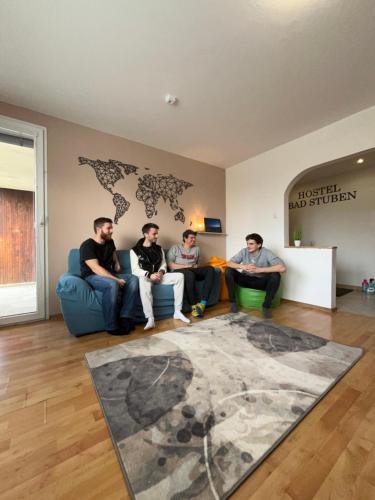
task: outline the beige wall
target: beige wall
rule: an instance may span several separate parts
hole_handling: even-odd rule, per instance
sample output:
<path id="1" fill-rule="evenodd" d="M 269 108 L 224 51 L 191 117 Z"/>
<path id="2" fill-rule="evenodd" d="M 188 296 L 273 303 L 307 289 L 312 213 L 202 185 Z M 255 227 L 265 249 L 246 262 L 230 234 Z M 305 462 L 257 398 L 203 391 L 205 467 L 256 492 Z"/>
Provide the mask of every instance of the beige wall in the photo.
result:
<path id="1" fill-rule="evenodd" d="M 47 158 L 48 178 L 47 182 L 48 204 L 48 233 L 50 308 L 51 315 L 60 311 L 54 289 L 59 275 L 66 270 L 67 254 L 70 248 L 78 247 L 83 240 L 92 235 L 92 220 L 99 216 L 107 216 L 113 218 L 115 211 L 111 195 L 99 184 L 91 167 L 78 165 L 78 156 L 104 160 L 114 159 L 140 167 L 140 174 L 148 173 L 143 168 L 148 167 L 151 174 L 171 174 L 193 184 L 179 199 L 181 205 L 185 210 L 186 219 L 185 224 L 174 220 L 174 213 L 164 201 L 159 202 L 157 216 L 149 220 L 146 217 L 143 203 L 136 200 L 137 177 L 133 175 L 127 176 L 116 184 L 116 188 L 131 204 L 129 211 L 121 219 L 115 229 L 114 237 L 117 248 L 129 248 L 141 236 L 140 228 L 145 222 L 152 221 L 160 225 L 160 242 L 165 248 L 179 240 L 184 229 L 188 227 L 191 219 L 196 216 L 208 216 L 221 218 L 225 229 L 225 170 L 101 132 L 29 110 L 0 102 L 0 114 L 9 117 L 47 127 Z M 225 237 L 200 235 L 199 240 L 204 260 L 212 255 L 225 256 Z"/>

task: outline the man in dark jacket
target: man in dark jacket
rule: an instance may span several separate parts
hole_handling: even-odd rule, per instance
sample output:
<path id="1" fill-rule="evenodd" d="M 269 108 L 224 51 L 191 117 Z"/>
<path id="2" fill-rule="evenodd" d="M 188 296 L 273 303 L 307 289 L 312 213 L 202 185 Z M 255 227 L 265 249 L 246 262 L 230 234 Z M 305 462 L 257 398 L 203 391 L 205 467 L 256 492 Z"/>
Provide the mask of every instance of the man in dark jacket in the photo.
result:
<path id="1" fill-rule="evenodd" d="M 190 320 L 181 313 L 183 299 L 184 281 L 184 277 L 182 273 L 168 273 L 163 249 L 157 243 L 159 227 L 153 223 L 147 223 L 142 228 L 143 238 L 140 239 L 130 252 L 132 273 L 139 278 L 139 286 L 142 304 L 144 313 L 147 319 L 147 323 L 144 329 L 147 330 L 153 328 L 155 324 L 153 309 L 153 304 L 152 285 L 161 285 L 172 284 L 174 291 L 174 304 L 175 306 L 174 319 L 178 319 L 186 323 L 190 323 Z"/>

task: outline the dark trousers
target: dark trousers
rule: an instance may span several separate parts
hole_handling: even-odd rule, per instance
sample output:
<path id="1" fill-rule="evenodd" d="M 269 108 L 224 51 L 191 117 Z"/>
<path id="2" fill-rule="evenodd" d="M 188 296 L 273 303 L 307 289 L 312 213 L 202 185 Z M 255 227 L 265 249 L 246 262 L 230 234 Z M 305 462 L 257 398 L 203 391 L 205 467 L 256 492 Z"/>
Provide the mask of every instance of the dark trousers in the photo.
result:
<path id="1" fill-rule="evenodd" d="M 247 274 L 238 272 L 236 269 L 230 268 L 226 268 L 225 275 L 226 284 L 228 289 L 229 301 L 232 302 L 236 302 L 235 289 L 235 284 L 237 284 L 241 287 L 267 291 L 266 292 L 265 301 L 264 299 L 263 307 L 270 308 L 273 299 L 279 287 L 281 278 L 278 272 L 268 273 L 262 277 L 257 277 Z"/>
<path id="2" fill-rule="evenodd" d="M 183 273 L 184 275 L 184 297 L 187 302 L 191 305 L 195 304 L 201 300 L 208 300 L 209 295 L 213 285 L 214 275 L 214 268 L 211 266 L 204 266 L 206 267 L 192 268 L 185 268 L 175 269 L 174 272 Z M 196 281 L 204 281 L 203 288 L 202 296 L 198 298 L 198 294 L 196 286 Z"/>

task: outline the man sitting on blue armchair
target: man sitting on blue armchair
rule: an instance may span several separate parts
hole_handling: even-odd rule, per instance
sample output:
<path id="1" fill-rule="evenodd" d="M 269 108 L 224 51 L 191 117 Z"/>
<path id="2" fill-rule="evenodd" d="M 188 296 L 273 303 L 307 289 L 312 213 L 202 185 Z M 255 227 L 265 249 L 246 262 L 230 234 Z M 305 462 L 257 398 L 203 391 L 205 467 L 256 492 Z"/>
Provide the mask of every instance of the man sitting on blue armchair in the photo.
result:
<path id="1" fill-rule="evenodd" d="M 133 317 L 135 304 L 139 295 L 138 278 L 131 274 L 117 274 L 121 270 L 114 242 L 112 238 L 113 230 L 113 222 L 110 218 L 101 217 L 94 220 L 94 227 L 95 237 L 85 240 L 80 247 L 80 256 L 81 276 L 90 284 L 93 289 L 102 292 L 102 306 L 106 330 L 111 335 L 128 335 L 134 327 Z"/>

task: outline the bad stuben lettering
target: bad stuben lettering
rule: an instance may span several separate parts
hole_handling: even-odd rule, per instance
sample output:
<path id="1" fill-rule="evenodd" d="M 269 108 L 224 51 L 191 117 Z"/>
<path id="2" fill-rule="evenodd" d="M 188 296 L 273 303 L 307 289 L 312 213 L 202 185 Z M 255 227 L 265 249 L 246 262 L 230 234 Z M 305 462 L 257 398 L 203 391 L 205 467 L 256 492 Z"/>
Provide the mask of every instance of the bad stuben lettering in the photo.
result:
<path id="1" fill-rule="evenodd" d="M 323 186 L 319 188 L 315 188 L 311 190 L 307 190 L 299 192 L 298 195 L 298 200 L 308 198 L 315 197 L 319 195 L 329 194 L 336 193 L 341 191 L 341 188 L 338 188 L 336 183 L 335 185 L 331 185 Z"/>
<path id="2" fill-rule="evenodd" d="M 293 202 L 289 202 L 289 209 L 303 208 L 307 206 L 314 207 L 312 206 L 317 206 L 356 199 L 357 190 L 350 192 L 341 192 L 341 188 L 336 184 L 328 185 L 317 188 L 309 189 L 298 192 L 298 200 Z"/>
<path id="3" fill-rule="evenodd" d="M 322 204 L 334 203 L 344 201 L 348 201 L 352 199 L 356 199 L 356 195 L 357 191 L 356 190 L 352 192 L 349 192 L 341 193 L 338 195 L 336 194 L 324 196 L 319 197 L 310 199 L 309 202 L 309 206 L 318 206 Z"/>

